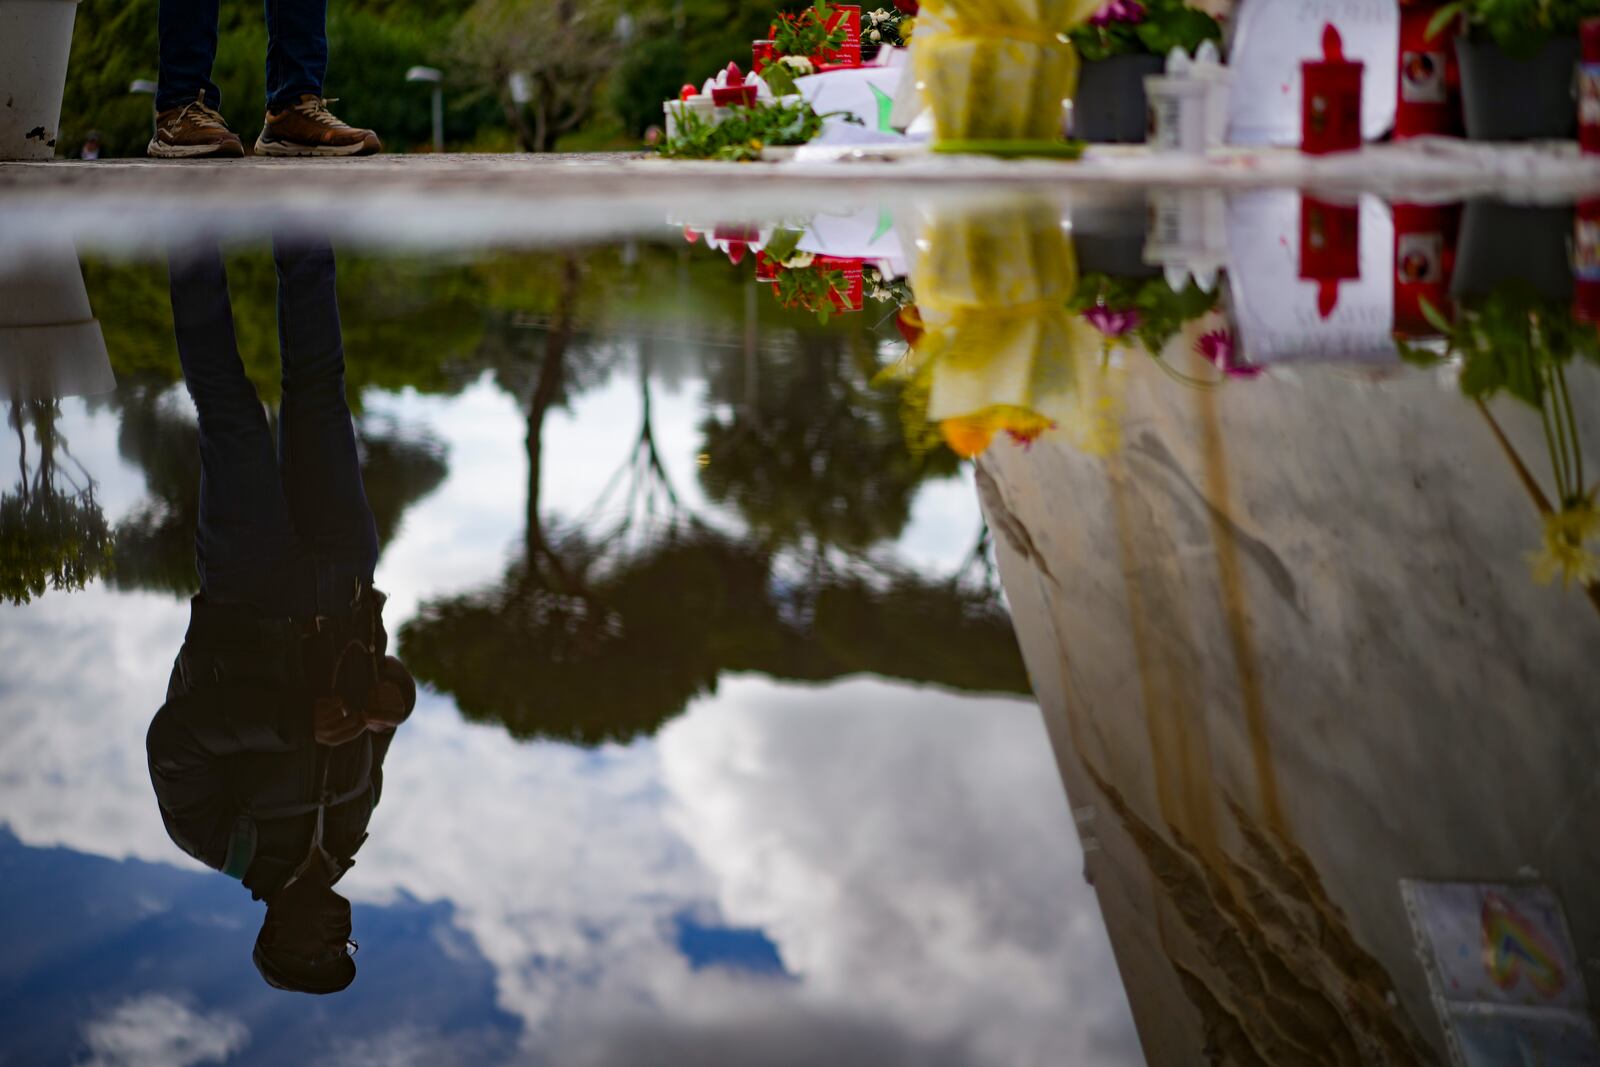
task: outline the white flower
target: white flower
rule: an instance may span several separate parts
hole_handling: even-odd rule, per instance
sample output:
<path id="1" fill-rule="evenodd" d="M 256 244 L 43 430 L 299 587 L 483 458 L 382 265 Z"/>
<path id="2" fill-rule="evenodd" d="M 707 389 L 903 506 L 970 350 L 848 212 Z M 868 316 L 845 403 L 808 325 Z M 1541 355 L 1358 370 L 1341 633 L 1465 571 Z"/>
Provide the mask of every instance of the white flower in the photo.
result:
<path id="1" fill-rule="evenodd" d="M 815 68 L 810 59 L 803 56 L 784 56 L 778 61 L 782 64 L 791 68 L 799 75 L 808 75 L 814 73 Z"/>
<path id="2" fill-rule="evenodd" d="M 870 40 L 875 41 L 873 42 L 881 41 L 881 35 L 880 31 L 876 29 L 870 30 L 868 35 Z"/>
<path id="3" fill-rule="evenodd" d="M 873 23 L 879 23 L 889 18 L 888 12 L 884 9 L 878 9 L 869 13 L 868 18 Z"/>

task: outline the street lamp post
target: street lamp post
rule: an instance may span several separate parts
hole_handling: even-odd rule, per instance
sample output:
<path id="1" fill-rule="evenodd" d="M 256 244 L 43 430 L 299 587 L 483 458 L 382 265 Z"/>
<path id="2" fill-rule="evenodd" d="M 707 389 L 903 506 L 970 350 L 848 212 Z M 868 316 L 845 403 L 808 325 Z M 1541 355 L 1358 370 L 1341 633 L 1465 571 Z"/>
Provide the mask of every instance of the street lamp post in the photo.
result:
<path id="1" fill-rule="evenodd" d="M 432 134 L 434 153 L 442 153 L 444 141 L 443 134 L 442 73 L 439 69 L 423 66 L 413 66 L 406 72 L 405 79 L 408 83 L 424 83 L 432 86 Z"/>

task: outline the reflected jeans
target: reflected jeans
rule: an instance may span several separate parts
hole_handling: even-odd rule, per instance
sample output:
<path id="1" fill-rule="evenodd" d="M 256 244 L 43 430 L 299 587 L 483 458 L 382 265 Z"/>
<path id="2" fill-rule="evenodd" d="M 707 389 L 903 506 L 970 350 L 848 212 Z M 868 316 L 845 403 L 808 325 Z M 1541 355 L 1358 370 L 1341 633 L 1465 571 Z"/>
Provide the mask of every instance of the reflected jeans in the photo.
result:
<path id="1" fill-rule="evenodd" d="M 217 247 L 172 255 L 170 266 L 171 296 L 178 350 L 186 385 L 198 412 L 201 459 L 200 515 L 196 535 L 196 556 L 203 595 L 212 602 L 247 604 L 277 618 L 331 614 L 348 605 L 356 582 L 371 583 L 378 552 L 375 524 L 364 490 L 352 420 L 344 392 L 344 361 L 332 249 L 328 245 L 292 246 L 275 240 L 282 390 L 276 451 L 263 408 L 240 360 L 223 259 Z"/>
<path id="2" fill-rule="evenodd" d="M 154 103 L 159 112 L 194 101 L 202 91 L 208 106 L 220 110 L 220 92 L 211 77 L 218 44 L 219 0 L 159 0 L 159 86 Z M 266 60 L 266 103 L 275 110 L 297 101 L 302 94 L 321 95 L 328 59 L 326 28 L 326 0 L 264 0 L 268 41 Z"/>

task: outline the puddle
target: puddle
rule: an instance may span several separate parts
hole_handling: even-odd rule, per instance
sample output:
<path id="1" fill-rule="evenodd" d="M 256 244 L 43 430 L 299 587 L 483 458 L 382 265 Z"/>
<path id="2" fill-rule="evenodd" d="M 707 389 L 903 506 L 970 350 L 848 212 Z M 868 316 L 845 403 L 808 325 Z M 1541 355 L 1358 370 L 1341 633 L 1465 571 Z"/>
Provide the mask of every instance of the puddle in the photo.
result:
<path id="1" fill-rule="evenodd" d="M 550 218 L 456 241 L 436 218 L 383 234 L 275 207 L 157 243 L 137 220 L 71 224 L 0 270 L 0 379 L 6 399 L 0 635 L 0 789 L 6 1052 L 21 1062 L 286 1062 L 1041 1064 L 1228 1063 L 1596 1062 L 1600 760 L 1600 513 L 1595 513 L 1600 211 L 1588 204 L 1412 203 L 1288 190 L 1173 188 L 954 196 L 839 186 L 780 207 L 735 195 L 620 208 L 610 227 Z M 355 980 L 325 1001 L 272 989 L 346 982 L 336 894 L 350 901 Z M 416 681 L 384 690 L 386 652 Z"/>

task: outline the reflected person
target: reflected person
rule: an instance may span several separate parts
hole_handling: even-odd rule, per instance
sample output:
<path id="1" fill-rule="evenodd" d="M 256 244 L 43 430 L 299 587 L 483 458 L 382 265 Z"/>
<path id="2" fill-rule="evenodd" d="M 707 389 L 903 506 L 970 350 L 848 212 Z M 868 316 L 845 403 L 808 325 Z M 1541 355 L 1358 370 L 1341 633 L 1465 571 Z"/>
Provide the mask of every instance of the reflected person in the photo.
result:
<path id="1" fill-rule="evenodd" d="M 180 362 L 198 415 L 202 473 L 196 551 L 201 590 L 192 600 L 189 627 L 173 668 L 166 700 L 149 726 L 147 748 L 152 781 L 168 834 L 183 851 L 242 882 L 267 908 L 252 958 L 263 978 L 275 988 L 311 993 L 337 993 L 355 979 L 350 904 L 332 888 L 352 864 L 383 785 L 381 769 L 395 730 L 415 705 L 415 685 L 405 668 L 386 652 L 382 594 L 372 585 L 378 547 L 344 390 L 344 361 L 331 247 L 275 241 L 282 390 L 276 447 L 261 403 L 240 362 L 222 254 L 216 247 L 171 256 L 169 283 Z"/>

